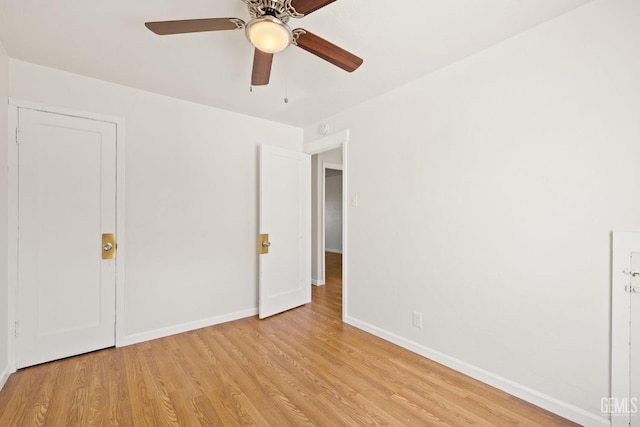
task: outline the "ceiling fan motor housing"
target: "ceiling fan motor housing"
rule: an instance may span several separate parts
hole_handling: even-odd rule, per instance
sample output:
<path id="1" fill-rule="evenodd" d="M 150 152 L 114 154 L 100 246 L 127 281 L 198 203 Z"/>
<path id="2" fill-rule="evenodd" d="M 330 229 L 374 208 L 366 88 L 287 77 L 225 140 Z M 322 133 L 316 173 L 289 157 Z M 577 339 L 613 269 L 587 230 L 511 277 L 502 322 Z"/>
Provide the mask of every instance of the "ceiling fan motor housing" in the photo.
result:
<path id="1" fill-rule="evenodd" d="M 258 18 L 267 15 L 272 16 L 286 23 L 291 18 L 300 18 L 304 15 L 297 12 L 291 4 L 292 0 L 242 0 L 249 7 L 249 13 L 252 18 Z"/>

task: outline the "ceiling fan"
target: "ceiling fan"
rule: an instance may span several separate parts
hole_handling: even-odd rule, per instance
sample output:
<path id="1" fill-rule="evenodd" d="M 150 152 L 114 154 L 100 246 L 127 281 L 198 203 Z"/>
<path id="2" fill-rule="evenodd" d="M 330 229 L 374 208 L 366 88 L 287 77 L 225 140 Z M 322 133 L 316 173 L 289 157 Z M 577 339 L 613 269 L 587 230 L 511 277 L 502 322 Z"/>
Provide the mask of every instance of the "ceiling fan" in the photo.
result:
<path id="1" fill-rule="evenodd" d="M 282 51 L 292 44 L 301 48 L 349 72 L 356 70 L 364 62 L 361 58 L 304 29 L 299 28 L 291 30 L 287 23 L 292 18 L 301 18 L 337 0 L 242 0 L 248 7 L 251 20 L 247 23 L 241 19 L 235 18 L 218 18 L 149 22 L 144 23 L 147 28 L 158 35 L 165 35 L 196 32 L 231 30 L 244 30 L 247 38 L 255 48 L 251 84 L 256 86 L 269 84 L 272 63 L 274 54 Z"/>

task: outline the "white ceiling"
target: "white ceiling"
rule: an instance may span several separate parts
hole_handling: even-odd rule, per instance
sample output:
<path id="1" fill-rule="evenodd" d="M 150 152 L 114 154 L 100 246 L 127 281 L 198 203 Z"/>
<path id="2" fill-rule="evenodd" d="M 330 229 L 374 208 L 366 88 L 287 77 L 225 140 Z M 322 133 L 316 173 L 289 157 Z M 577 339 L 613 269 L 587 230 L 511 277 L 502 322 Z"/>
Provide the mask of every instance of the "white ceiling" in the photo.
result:
<path id="1" fill-rule="evenodd" d="M 223 17 L 249 18 L 245 4 L 240 0 L 120 0 L 98 1 L 76 0 L 0 0 L 0 39 L 9 55 L 14 58 L 191 101 L 297 126 L 308 125 L 454 62 L 584 4 L 591 0 L 339 0 L 301 19 L 289 22 L 292 28 L 305 28 L 364 58 L 364 66 L 350 74 L 294 46 L 275 56 L 270 86 L 249 90 L 253 50 L 241 31 L 234 31 L 158 36 L 143 27 L 146 21 Z"/>

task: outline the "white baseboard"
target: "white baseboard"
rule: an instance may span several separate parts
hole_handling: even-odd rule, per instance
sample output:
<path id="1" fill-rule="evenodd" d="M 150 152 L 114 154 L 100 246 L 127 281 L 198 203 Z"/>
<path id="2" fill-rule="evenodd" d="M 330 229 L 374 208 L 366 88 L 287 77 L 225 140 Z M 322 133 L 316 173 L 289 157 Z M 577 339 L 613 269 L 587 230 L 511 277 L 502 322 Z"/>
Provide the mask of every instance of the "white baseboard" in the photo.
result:
<path id="1" fill-rule="evenodd" d="M 5 366 L 3 370 L 0 374 L 0 390 L 2 390 L 2 389 L 6 383 L 11 373 L 10 367 L 8 366 L 9 365 Z"/>
<path id="2" fill-rule="evenodd" d="M 335 253 L 338 254 L 342 254 L 342 250 L 340 249 L 335 249 L 325 248 L 325 252 Z"/>
<path id="3" fill-rule="evenodd" d="M 320 286 L 325 285 L 325 281 L 324 280 L 316 279 L 312 279 L 312 284 L 316 286 Z"/>
<path id="4" fill-rule="evenodd" d="M 123 346 L 125 346 L 147 341 L 194 330 L 215 325 L 248 317 L 254 316 L 258 314 L 258 308 L 251 309 L 222 315 L 196 321 L 140 333 L 125 336 L 123 340 Z"/>
<path id="5" fill-rule="evenodd" d="M 346 315 L 345 322 L 349 324 L 425 357 L 510 394 L 560 416 L 584 426 L 602 427 L 611 425 L 609 420 L 580 408 L 547 395 L 485 370 L 472 365 L 386 331 Z"/>

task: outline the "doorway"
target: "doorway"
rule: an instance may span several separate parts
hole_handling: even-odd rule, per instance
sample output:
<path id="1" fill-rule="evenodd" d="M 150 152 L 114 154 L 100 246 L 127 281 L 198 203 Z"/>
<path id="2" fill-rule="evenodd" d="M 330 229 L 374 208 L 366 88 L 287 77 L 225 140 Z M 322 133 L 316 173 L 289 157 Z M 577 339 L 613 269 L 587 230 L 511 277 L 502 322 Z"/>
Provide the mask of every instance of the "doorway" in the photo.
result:
<path id="1" fill-rule="evenodd" d="M 323 187 L 324 193 L 322 197 L 324 201 L 323 210 L 323 233 L 318 237 L 322 238 L 321 247 L 325 249 L 320 251 L 324 255 L 321 274 L 324 279 L 325 285 L 323 286 L 338 288 L 334 291 L 342 293 L 342 263 L 343 241 L 342 237 L 344 224 L 343 223 L 343 169 L 342 164 L 336 164 L 323 162 L 323 175 L 324 183 Z"/>
<path id="2" fill-rule="evenodd" d="M 343 180 L 342 147 L 312 155 L 312 284 L 318 286 L 326 285 L 326 253 L 341 254 L 343 245 L 342 239 L 343 213 L 342 206 Z"/>
<path id="3" fill-rule="evenodd" d="M 343 176 L 342 165 L 336 165 L 324 163 L 323 167 L 324 171 L 324 216 L 324 253 L 342 254 L 343 204 Z"/>
<path id="4" fill-rule="evenodd" d="M 338 283 L 340 286 L 342 319 L 346 319 L 347 283 L 346 267 L 348 242 L 346 201 L 347 197 L 347 145 L 349 137 L 349 131 L 345 130 L 305 144 L 304 151 L 312 156 L 312 284 L 316 287 L 327 285 L 329 279 L 336 286 L 336 275 L 341 278 Z M 327 247 L 325 197 L 327 170 L 335 188 L 337 183 L 342 191 L 341 196 L 340 218 L 339 225 L 342 233 L 335 233 L 336 224 L 332 224 L 334 233 L 330 239 L 328 248 L 332 252 L 324 252 Z M 326 270 L 330 262 L 330 271 Z M 333 206 L 334 214 L 337 207 Z"/>

